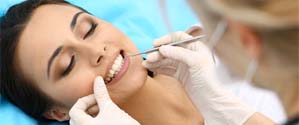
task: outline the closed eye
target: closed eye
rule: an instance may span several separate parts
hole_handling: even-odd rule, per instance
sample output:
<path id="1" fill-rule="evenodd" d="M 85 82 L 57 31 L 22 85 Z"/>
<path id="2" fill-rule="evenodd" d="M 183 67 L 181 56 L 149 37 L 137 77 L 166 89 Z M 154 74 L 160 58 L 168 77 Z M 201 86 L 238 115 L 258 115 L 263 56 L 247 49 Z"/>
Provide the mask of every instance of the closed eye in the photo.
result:
<path id="1" fill-rule="evenodd" d="M 87 38 L 88 37 L 93 34 L 98 25 L 99 24 L 93 23 L 92 23 L 91 27 L 88 32 L 84 35 L 83 40 Z"/>
<path id="2" fill-rule="evenodd" d="M 62 72 L 61 76 L 63 76 L 63 77 L 69 74 L 73 68 L 75 64 L 75 55 L 72 55 L 71 60 L 67 68 Z"/>

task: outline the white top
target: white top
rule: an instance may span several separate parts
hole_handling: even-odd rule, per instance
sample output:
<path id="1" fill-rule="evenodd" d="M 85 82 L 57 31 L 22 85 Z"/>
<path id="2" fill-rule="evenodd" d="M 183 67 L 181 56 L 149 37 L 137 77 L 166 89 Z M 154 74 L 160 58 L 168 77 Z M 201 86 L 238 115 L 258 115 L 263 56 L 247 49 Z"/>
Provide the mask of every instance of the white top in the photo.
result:
<path id="1" fill-rule="evenodd" d="M 287 120 L 287 117 L 284 109 L 277 95 L 273 92 L 269 90 L 260 88 L 252 85 L 251 83 L 245 82 L 242 79 L 232 75 L 228 70 L 223 64 L 217 64 L 217 69 L 219 77 L 220 80 L 224 87 L 240 98 L 243 101 L 254 109 L 258 112 L 266 116 L 271 119 L 276 123 L 282 123 Z M 219 60 L 217 60 L 217 63 L 219 63 Z"/>

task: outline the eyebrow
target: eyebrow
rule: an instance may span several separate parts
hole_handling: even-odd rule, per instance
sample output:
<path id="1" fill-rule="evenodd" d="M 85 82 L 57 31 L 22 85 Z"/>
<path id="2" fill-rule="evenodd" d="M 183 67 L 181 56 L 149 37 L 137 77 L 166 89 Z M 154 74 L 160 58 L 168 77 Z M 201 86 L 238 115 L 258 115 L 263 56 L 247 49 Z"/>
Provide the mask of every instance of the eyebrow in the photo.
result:
<path id="1" fill-rule="evenodd" d="M 70 25 L 71 30 L 73 30 L 76 24 L 77 24 L 77 20 L 80 15 L 84 13 L 85 12 L 81 11 L 79 12 L 74 15 Z"/>
<path id="2" fill-rule="evenodd" d="M 53 53 L 49 60 L 48 59 L 47 73 L 48 79 L 50 76 L 50 70 L 53 62 L 56 56 L 57 57 L 61 51 L 63 47 L 64 46 L 59 46 Z M 74 15 L 70 24 L 71 31 L 72 30 L 73 30 L 77 23 L 78 17 L 85 12 L 81 11 L 79 12 L 78 12 Z"/>

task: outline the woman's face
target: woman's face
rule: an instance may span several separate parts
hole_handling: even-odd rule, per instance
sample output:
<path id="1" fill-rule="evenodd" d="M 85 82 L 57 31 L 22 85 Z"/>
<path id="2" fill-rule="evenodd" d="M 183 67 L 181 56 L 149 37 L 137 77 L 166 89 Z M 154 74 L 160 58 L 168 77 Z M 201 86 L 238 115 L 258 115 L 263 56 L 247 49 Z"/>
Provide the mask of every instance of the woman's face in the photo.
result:
<path id="1" fill-rule="evenodd" d="M 78 98 L 88 95 L 93 93 L 93 83 L 96 76 L 101 76 L 105 79 L 108 75 L 116 59 L 119 55 L 123 56 L 139 52 L 129 38 L 112 25 L 106 22 L 88 14 L 74 7 L 66 5 L 45 5 L 36 9 L 25 29 L 22 33 L 17 46 L 15 60 L 16 68 L 25 79 L 31 81 L 45 93 L 52 98 L 58 103 L 69 108 L 75 103 Z M 107 87 L 111 97 L 116 104 L 122 104 L 128 98 L 141 88 L 144 83 L 147 76 L 147 72 L 141 65 L 142 57 L 130 58 L 121 66 L 113 70 L 120 69 L 119 74 L 123 71 L 123 75 L 117 76 L 119 80 L 108 83 Z M 127 62 L 129 66 L 124 66 Z"/>
<path id="2" fill-rule="evenodd" d="M 226 32 L 222 34 L 221 39 L 214 47 L 215 51 L 217 55 L 226 66 L 234 73 L 240 76 L 240 77 L 244 77 L 247 71 L 248 62 L 250 62 L 248 55 L 244 46 L 242 43 L 239 31 L 232 27 L 229 23 L 227 29 L 226 27 Z M 211 11 L 206 1 L 202 0 L 189 0 L 189 2 L 195 13 L 197 13 L 203 26 L 205 30 L 205 34 L 207 34 L 207 36 L 211 37 L 221 20 L 219 16 L 220 15 L 214 15 L 216 14 L 212 11 Z M 207 44 L 212 44 L 208 42 L 207 42 Z"/>

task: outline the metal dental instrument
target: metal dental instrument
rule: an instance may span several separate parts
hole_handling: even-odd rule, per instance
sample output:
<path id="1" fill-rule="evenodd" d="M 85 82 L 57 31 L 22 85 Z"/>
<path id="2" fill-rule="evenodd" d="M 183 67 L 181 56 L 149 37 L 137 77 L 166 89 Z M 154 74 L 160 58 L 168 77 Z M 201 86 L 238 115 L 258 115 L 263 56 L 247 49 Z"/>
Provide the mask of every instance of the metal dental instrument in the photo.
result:
<path id="1" fill-rule="evenodd" d="M 176 46 L 186 43 L 194 42 L 205 37 L 205 35 L 201 35 L 187 39 L 179 41 L 169 43 L 165 44 L 162 45 L 165 45 Z M 159 50 L 160 46 L 163 46 L 161 45 L 158 47 L 156 47 L 145 51 L 140 53 L 128 55 L 128 57 L 133 57 L 138 55 L 151 53 Z"/>

